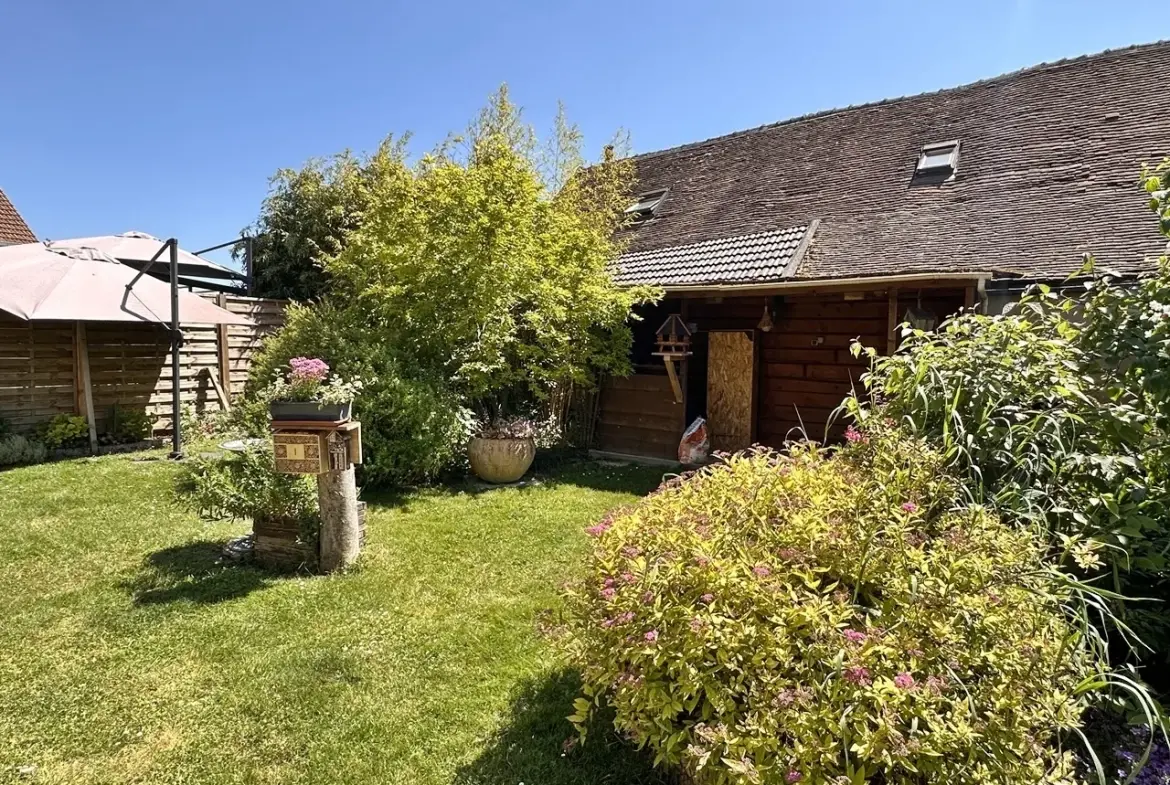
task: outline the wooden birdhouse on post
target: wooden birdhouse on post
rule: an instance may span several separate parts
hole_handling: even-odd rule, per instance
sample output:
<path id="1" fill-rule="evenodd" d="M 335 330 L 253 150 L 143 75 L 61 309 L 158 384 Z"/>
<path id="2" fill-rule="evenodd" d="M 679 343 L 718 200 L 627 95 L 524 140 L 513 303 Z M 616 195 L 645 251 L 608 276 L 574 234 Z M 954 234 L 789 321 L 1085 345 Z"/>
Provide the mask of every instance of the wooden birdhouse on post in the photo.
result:
<path id="1" fill-rule="evenodd" d="M 674 362 L 683 360 L 691 355 L 691 332 L 679 314 L 671 314 L 656 332 L 658 350 L 654 355 L 662 357 L 674 394 L 676 402 L 683 403 L 683 393 Z"/>

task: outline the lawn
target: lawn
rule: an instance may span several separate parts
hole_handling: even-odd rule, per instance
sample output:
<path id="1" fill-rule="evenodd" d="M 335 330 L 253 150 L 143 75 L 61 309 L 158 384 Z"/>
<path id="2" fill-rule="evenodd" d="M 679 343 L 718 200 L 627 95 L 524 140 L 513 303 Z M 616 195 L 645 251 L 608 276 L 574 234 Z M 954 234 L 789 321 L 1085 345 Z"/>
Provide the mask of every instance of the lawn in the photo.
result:
<path id="1" fill-rule="evenodd" d="M 632 500 L 655 485 L 662 470 L 578 464 L 550 472 L 540 486 L 489 490 L 447 488 L 390 497 L 371 496 L 367 546 L 357 571 L 334 577 L 278 576 L 217 561 L 222 542 L 249 529 L 245 522 L 205 523 L 170 503 L 176 467 L 168 462 L 111 457 L 0 471 L 0 782 L 75 783 L 500 783 L 539 785 L 657 782 L 644 757 L 609 735 L 592 736 L 587 746 L 562 752 L 576 682 L 541 631 L 561 582 L 576 570 L 588 541 L 581 529 L 607 509 Z"/>

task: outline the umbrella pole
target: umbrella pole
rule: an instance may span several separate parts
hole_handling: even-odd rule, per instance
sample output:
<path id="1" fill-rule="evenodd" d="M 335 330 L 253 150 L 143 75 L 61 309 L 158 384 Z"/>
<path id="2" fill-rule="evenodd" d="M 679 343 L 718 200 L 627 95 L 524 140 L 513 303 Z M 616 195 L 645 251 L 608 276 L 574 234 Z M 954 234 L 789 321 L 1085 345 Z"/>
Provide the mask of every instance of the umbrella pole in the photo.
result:
<path id="1" fill-rule="evenodd" d="M 172 393 L 172 451 L 169 457 L 175 459 L 182 459 L 181 398 L 180 349 L 182 342 L 179 314 L 178 260 L 178 247 L 176 238 L 172 238 L 167 241 L 169 245 L 171 309 L 172 320 L 171 331 Z"/>

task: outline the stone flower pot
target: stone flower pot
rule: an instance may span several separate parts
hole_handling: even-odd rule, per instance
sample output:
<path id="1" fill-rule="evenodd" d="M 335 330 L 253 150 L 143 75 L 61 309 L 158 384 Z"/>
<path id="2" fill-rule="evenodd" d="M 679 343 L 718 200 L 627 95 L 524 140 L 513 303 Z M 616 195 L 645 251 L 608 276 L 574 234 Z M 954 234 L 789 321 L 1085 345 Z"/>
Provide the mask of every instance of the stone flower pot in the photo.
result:
<path id="1" fill-rule="evenodd" d="M 527 472 L 534 460 L 536 449 L 534 440 L 530 438 L 502 438 L 498 439 L 474 438 L 469 442 L 468 453 L 472 470 L 476 476 L 487 482 L 500 484 L 518 481 Z"/>

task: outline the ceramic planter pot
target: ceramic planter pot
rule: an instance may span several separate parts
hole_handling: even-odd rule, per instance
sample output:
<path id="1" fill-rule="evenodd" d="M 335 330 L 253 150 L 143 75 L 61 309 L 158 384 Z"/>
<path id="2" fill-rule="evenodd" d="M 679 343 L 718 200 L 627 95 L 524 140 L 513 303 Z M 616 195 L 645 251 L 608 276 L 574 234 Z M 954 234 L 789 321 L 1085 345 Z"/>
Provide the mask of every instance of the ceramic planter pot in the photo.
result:
<path id="1" fill-rule="evenodd" d="M 475 438 L 470 441 L 468 451 L 471 468 L 475 475 L 484 481 L 497 484 L 514 482 L 523 477 L 533 462 L 536 452 L 535 441 L 531 438 L 517 438 L 497 439 Z"/>
<path id="2" fill-rule="evenodd" d="M 323 421 L 327 422 L 346 421 L 351 418 L 352 403 L 338 404 L 322 404 L 315 402 L 273 402 L 269 404 L 271 420 L 276 421 Z"/>

